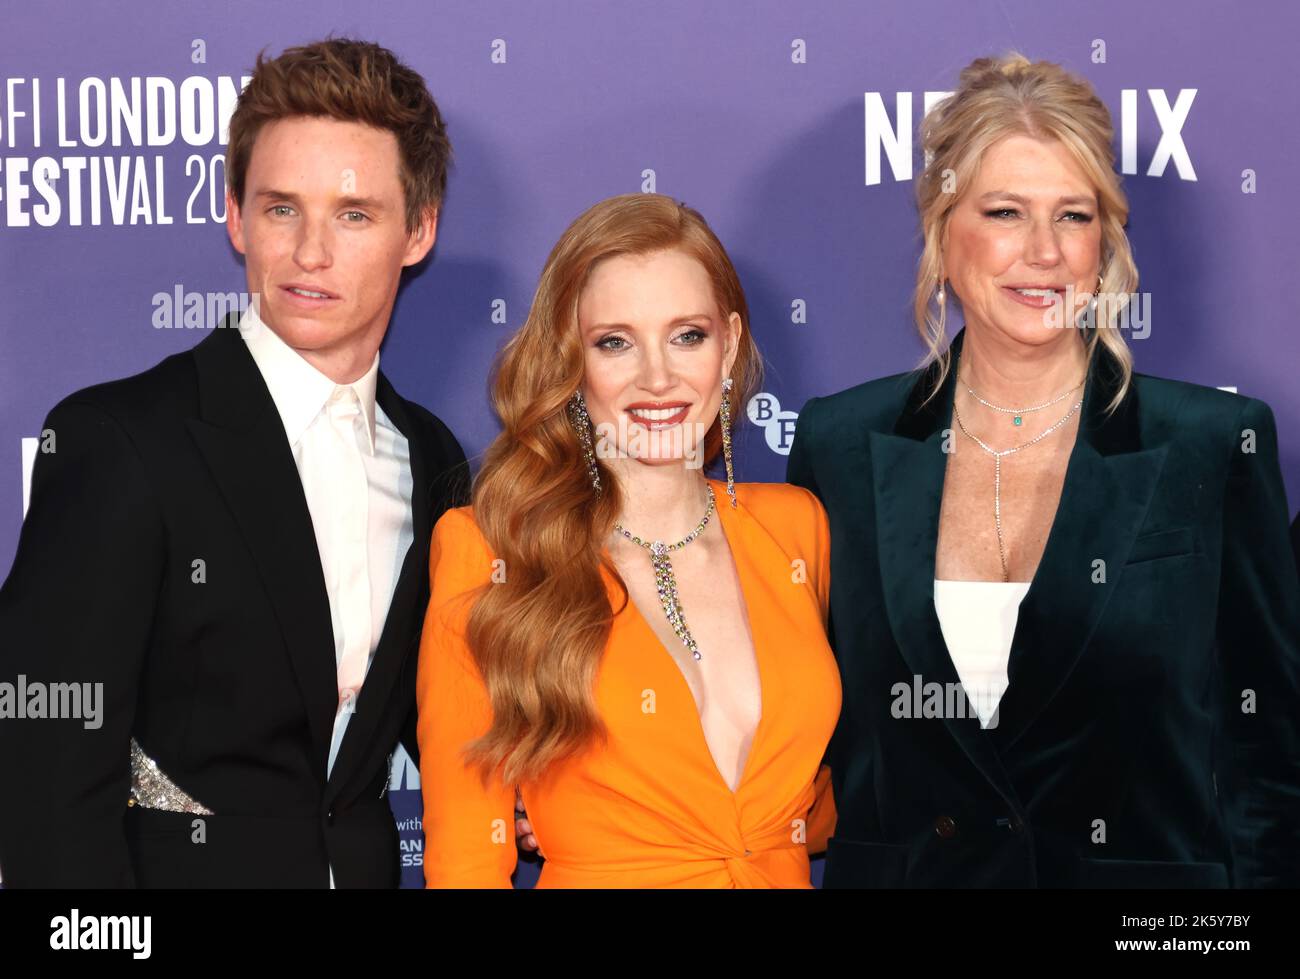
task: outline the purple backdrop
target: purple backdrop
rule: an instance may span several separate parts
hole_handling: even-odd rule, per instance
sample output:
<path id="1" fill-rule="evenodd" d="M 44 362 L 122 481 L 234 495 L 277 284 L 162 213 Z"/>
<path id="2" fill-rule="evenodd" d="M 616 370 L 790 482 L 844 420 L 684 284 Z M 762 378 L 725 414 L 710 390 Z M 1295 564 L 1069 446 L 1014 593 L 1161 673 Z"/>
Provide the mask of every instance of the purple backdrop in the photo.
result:
<path id="1" fill-rule="evenodd" d="M 1293 507 L 1300 492 L 1300 339 L 1278 296 L 1292 283 L 1298 263 L 1295 187 L 1300 96 L 1290 55 L 1300 13 L 1284 3 L 1098 2 L 1067 11 L 1032 0 L 793 4 L 771 0 L 716 4 L 667 0 L 651 3 L 274 3 L 234 0 L 206 7 L 137 0 L 129 9 L 57 1 L 7 11 L 0 49 L 6 83 L 0 97 L 0 572 L 10 567 L 23 512 L 25 473 L 44 415 L 59 398 L 85 385 L 136 372 L 201 340 L 205 329 L 155 326 L 167 307 L 154 297 L 244 291 L 243 270 L 218 221 L 227 102 L 263 46 L 272 52 L 331 33 L 369 38 L 394 49 L 426 77 L 448 120 L 456 157 L 434 260 L 404 287 L 381 361 L 400 392 L 429 406 L 453 428 L 472 458 L 495 433 L 484 386 L 491 356 L 525 315 L 544 256 L 567 223 L 591 202 L 618 193 L 655 188 L 700 208 L 728 247 L 742 275 L 769 375 L 751 418 L 797 411 L 806 399 L 914 365 L 920 351 L 909 320 L 908 297 L 918 250 L 908 153 L 871 122 L 876 105 L 899 127 L 901 92 L 920 113 L 926 93 L 950 91 L 960 68 L 976 56 L 1014 50 L 1062 63 L 1091 79 L 1119 122 L 1124 105 L 1135 158 L 1125 182 L 1133 209 L 1129 230 L 1151 311 L 1149 336 L 1131 340 L 1139 370 L 1236 390 L 1269 401 L 1279 421 L 1283 466 Z M 99 107 L 152 77 L 180 105 L 170 139 L 151 142 L 147 115 L 137 141 L 128 122 L 94 146 Z M 792 413 L 783 426 L 746 423 L 737 447 L 741 477 L 781 480 Z M 419 883 L 418 774 L 398 764 L 392 796 L 408 852 L 407 884 Z M 91 223 L 92 184 L 99 188 L 102 224 Z M 1162 145 L 1170 157 L 1159 174 L 1148 172 Z M 112 211 L 119 187 L 126 189 L 120 219 Z"/>

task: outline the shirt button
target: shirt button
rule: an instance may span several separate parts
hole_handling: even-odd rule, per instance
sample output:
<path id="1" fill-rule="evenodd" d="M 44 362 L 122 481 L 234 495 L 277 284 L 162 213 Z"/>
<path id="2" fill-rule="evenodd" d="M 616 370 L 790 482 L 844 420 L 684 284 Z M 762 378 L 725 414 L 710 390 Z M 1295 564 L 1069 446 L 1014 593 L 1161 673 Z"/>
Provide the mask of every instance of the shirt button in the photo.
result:
<path id="1" fill-rule="evenodd" d="M 748 857 L 752 855 L 752 851 L 749 849 L 745 849 L 744 854 L 747 858 Z"/>
<path id="2" fill-rule="evenodd" d="M 956 835 L 957 831 L 957 825 L 955 820 L 951 816 L 943 815 L 936 818 L 934 822 L 934 828 L 937 835 L 943 839 L 950 839 Z"/>

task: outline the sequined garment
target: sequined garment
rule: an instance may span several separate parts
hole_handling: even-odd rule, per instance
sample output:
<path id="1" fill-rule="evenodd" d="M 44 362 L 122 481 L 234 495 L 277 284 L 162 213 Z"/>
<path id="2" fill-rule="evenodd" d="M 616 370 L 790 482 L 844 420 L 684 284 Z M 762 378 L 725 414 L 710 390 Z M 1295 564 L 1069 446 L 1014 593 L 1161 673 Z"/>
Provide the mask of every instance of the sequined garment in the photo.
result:
<path id="1" fill-rule="evenodd" d="M 212 811 L 196 801 L 174 783 L 142 749 L 133 737 L 130 743 L 131 784 L 128 805 L 168 811 L 210 815 Z"/>

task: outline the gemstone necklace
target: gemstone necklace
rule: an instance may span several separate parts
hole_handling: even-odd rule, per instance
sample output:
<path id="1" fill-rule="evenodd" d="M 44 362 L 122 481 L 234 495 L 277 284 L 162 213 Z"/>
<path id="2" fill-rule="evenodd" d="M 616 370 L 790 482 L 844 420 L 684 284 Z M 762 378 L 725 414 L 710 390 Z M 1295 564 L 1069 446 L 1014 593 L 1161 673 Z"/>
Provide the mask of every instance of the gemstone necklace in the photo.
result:
<path id="1" fill-rule="evenodd" d="M 1056 398 L 1039 405 L 1021 408 L 1009 408 L 993 404 L 981 397 L 963 380 L 963 385 L 972 397 L 979 403 L 992 410 L 1013 415 L 1013 424 L 1020 427 L 1023 423 L 1023 415 L 1042 410 L 1057 404 L 1064 400 L 1082 385 L 1083 380 Z"/>
<path id="2" fill-rule="evenodd" d="M 647 542 L 629 532 L 619 523 L 614 524 L 614 529 L 635 544 L 649 551 L 655 575 L 657 591 L 663 609 L 675 633 L 697 661 L 701 659 L 701 654 L 685 622 L 677 591 L 676 581 L 668 554 L 684 547 L 698 537 L 704 530 L 715 509 L 715 495 L 711 485 L 706 484 L 708 503 L 705 515 L 693 531 L 681 540 L 670 544 L 658 541 Z"/>
<path id="3" fill-rule="evenodd" d="M 1009 582 L 1009 571 L 1007 563 L 1001 518 L 1000 502 L 1001 460 L 1003 456 L 1009 455 L 1031 446 L 1054 432 L 1066 424 L 1082 405 L 1082 399 L 1076 402 L 1063 417 L 1035 437 L 1023 443 L 1004 450 L 995 450 L 967 430 L 961 418 L 955 397 L 953 403 L 954 416 L 961 431 L 987 453 L 993 457 L 995 462 L 995 521 L 1000 559 L 1004 582 Z M 1018 417 L 1015 424 L 1020 424 Z"/>

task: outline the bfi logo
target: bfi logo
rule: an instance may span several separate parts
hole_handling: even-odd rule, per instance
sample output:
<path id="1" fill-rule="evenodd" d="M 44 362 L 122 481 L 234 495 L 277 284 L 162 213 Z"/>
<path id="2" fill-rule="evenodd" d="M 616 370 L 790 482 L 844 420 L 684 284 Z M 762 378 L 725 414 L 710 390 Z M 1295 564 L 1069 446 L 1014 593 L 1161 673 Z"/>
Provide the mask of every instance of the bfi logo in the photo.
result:
<path id="1" fill-rule="evenodd" d="M 894 181 L 911 180 L 913 175 L 913 92 L 894 93 L 896 124 L 891 123 L 883 94 L 867 91 L 864 95 L 865 185 L 872 186 L 882 183 L 883 160 L 888 160 Z M 1169 163 L 1173 162 L 1180 180 L 1195 181 L 1197 177 L 1181 134 L 1196 95 L 1197 89 L 1180 89 L 1172 107 L 1164 89 L 1147 89 L 1147 95 L 1160 129 L 1160 137 L 1146 171 L 1147 176 L 1162 177 Z M 1120 94 L 1121 174 L 1137 174 L 1138 89 L 1123 89 Z M 923 94 L 924 114 L 952 93 L 928 91 Z"/>
<path id="2" fill-rule="evenodd" d="M 768 447 L 774 452 L 780 455 L 789 455 L 798 416 L 796 412 L 783 410 L 778 398 L 773 394 L 765 392 L 757 392 L 749 401 L 747 407 L 747 415 L 751 423 L 763 429 Z"/>

